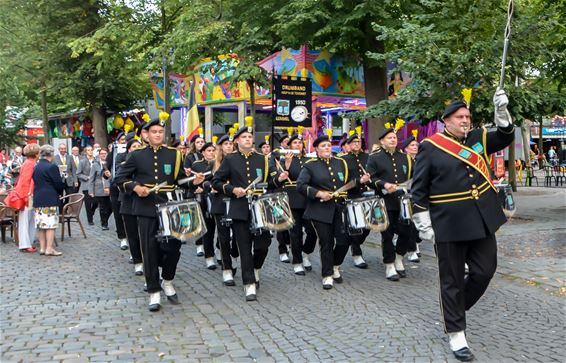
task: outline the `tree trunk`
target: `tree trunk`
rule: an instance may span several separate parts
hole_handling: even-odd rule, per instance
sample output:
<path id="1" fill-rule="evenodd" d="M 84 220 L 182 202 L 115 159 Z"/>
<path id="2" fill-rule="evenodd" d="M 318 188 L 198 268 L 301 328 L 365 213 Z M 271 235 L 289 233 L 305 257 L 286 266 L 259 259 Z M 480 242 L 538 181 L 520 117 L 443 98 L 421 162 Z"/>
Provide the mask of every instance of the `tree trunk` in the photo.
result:
<path id="1" fill-rule="evenodd" d="M 92 107 L 92 116 L 94 132 L 95 143 L 99 143 L 103 148 L 107 147 L 108 143 L 108 137 L 106 125 L 106 117 L 105 110 L 101 107 Z"/>
<path id="2" fill-rule="evenodd" d="M 521 132 L 523 143 L 523 149 L 525 165 L 525 170 L 531 168 L 530 155 L 530 139 L 528 136 L 528 132 L 530 125 L 530 123 L 526 120 L 525 119 L 521 127 Z M 526 171 L 525 173 L 525 178 L 526 176 Z"/>
<path id="3" fill-rule="evenodd" d="M 538 144 L 539 154 L 543 154 L 544 153 L 543 148 L 543 116 L 539 116 L 539 135 Z M 538 159 L 538 154 L 537 157 Z"/>
<path id="4" fill-rule="evenodd" d="M 42 115 L 42 124 L 44 136 L 43 139 L 43 144 L 47 144 L 51 142 L 51 139 L 49 133 L 49 121 L 48 119 L 49 117 L 47 105 L 47 98 L 46 89 L 45 85 L 42 85 L 40 96 Z"/>
<path id="5" fill-rule="evenodd" d="M 250 92 L 250 116 L 252 116 L 253 120 L 253 125 L 255 131 L 256 120 L 255 115 L 256 117 L 256 112 L 255 91 L 255 81 L 252 79 L 248 79 L 247 82 Z"/>

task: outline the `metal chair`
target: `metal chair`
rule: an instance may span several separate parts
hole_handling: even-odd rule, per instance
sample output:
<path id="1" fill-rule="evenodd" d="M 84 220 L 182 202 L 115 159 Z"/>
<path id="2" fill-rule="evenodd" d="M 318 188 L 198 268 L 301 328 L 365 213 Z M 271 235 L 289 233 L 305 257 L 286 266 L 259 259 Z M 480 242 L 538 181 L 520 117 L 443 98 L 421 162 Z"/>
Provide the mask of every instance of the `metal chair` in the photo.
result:
<path id="1" fill-rule="evenodd" d="M 6 229 L 10 229 L 10 234 L 14 242 L 18 243 L 19 239 L 18 238 L 18 211 L 0 202 L 0 222 L 1 238 L 2 242 L 6 243 Z"/>
<path id="2" fill-rule="evenodd" d="M 60 198 L 64 204 L 61 210 L 60 220 L 61 226 L 61 241 L 65 240 L 64 239 L 65 231 L 65 223 L 67 223 L 68 233 L 69 237 L 71 237 L 71 227 L 70 225 L 71 221 L 78 223 L 81 229 L 84 238 L 87 238 L 85 231 L 80 219 L 80 213 L 82 208 L 84 196 L 82 193 L 75 193 L 66 195 Z"/>
<path id="3" fill-rule="evenodd" d="M 533 168 L 528 168 L 526 169 L 525 186 L 532 186 L 533 184 L 532 185 L 533 180 L 536 181 L 537 186 L 539 186 L 538 180 L 537 176 L 536 176 Z"/>
<path id="4" fill-rule="evenodd" d="M 566 182 L 566 178 L 565 167 L 560 166 L 556 165 L 558 166 L 554 166 L 555 178 L 556 186 L 558 186 L 559 181 L 561 186 Z"/>
<path id="5" fill-rule="evenodd" d="M 544 186 L 552 186 L 553 184 L 553 178 L 556 183 L 556 177 L 554 174 L 554 170 L 552 166 L 547 165 L 544 167 L 545 177 Z"/>

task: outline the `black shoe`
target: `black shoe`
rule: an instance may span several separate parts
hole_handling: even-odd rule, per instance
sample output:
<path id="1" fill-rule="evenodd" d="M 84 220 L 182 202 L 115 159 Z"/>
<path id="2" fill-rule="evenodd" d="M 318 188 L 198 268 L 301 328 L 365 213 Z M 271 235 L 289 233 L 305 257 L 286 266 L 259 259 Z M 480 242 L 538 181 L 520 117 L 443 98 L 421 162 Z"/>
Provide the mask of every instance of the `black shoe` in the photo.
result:
<path id="1" fill-rule="evenodd" d="M 133 257 L 130 256 L 129 260 L 128 261 L 129 264 L 134 264 Z"/>
<path id="2" fill-rule="evenodd" d="M 306 275 L 305 271 L 299 271 L 295 272 L 295 275 L 304 276 Z"/>
<path id="3" fill-rule="evenodd" d="M 324 284 L 323 287 L 324 290 L 329 290 L 333 288 L 333 285 L 329 284 Z"/>
<path id="4" fill-rule="evenodd" d="M 474 359 L 474 355 L 468 347 L 464 347 L 459 350 L 455 351 L 453 351 L 455 358 L 459 360 L 459 361 L 468 362 L 473 360 Z"/>
<path id="5" fill-rule="evenodd" d="M 306 266 L 304 267 L 306 271 L 312 271 L 312 266 Z"/>
<path id="6" fill-rule="evenodd" d="M 368 268 L 368 264 L 364 262 L 359 264 L 353 265 L 356 267 L 362 269 L 366 269 Z"/>
<path id="7" fill-rule="evenodd" d="M 109 230 L 109 227 L 107 226 L 102 226 L 102 230 L 104 231 Z"/>
<path id="8" fill-rule="evenodd" d="M 398 277 L 405 278 L 406 278 L 407 274 L 406 275 L 406 270 L 396 270 L 398 275 L 400 276 Z"/>
<path id="9" fill-rule="evenodd" d="M 234 278 L 236 276 L 237 268 L 232 268 L 232 274 Z"/>
<path id="10" fill-rule="evenodd" d="M 172 303 L 173 305 L 177 305 L 180 304 L 177 293 L 173 295 L 169 296 L 166 296 L 168 301 Z"/>
<path id="11" fill-rule="evenodd" d="M 217 265 L 215 264 L 216 265 L 212 265 L 208 267 L 206 268 L 210 270 L 215 270 L 217 269 Z"/>
<path id="12" fill-rule="evenodd" d="M 92 226 L 96 224 L 92 221 L 90 221 L 89 220 L 88 225 Z"/>
<path id="13" fill-rule="evenodd" d="M 257 299 L 255 294 L 249 294 L 251 295 L 246 295 L 246 301 L 256 301 Z"/>
<path id="14" fill-rule="evenodd" d="M 159 304 L 151 304 L 153 305 L 149 305 L 149 311 L 152 312 L 156 312 L 160 310 L 161 305 Z"/>
<path id="15" fill-rule="evenodd" d="M 399 281 L 399 276 L 400 275 L 396 274 L 388 277 L 387 278 L 386 276 L 387 280 L 392 281 Z"/>
<path id="16" fill-rule="evenodd" d="M 143 275 L 143 271 L 136 271 L 135 274 L 137 276 L 142 276 Z"/>
<path id="17" fill-rule="evenodd" d="M 339 284 L 343 282 L 343 279 L 341 275 L 340 277 L 336 278 L 333 277 L 334 282 L 339 283 Z"/>
<path id="18" fill-rule="evenodd" d="M 204 252 L 200 252 L 195 255 L 199 257 L 200 257 L 204 256 Z"/>
<path id="19" fill-rule="evenodd" d="M 235 286 L 235 281 L 233 280 L 230 280 L 223 282 L 225 286 Z"/>

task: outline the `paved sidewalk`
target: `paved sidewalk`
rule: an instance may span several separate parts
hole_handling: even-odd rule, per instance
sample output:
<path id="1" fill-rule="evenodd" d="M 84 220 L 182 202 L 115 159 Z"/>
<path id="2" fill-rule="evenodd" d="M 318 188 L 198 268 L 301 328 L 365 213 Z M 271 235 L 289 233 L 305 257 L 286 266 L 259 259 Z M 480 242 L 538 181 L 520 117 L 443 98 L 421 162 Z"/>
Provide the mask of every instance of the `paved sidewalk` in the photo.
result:
<path id="1" fill-rule="evenodd" d="M 175 284 L 183 304 L 174 306 L 164 302 L 162 311 L 152 314 L 147 311 L 147 295 L 142 291 L 143 279 L 133 275 L 133 266 L 127 263 L 129 253 L 120 250 L 114 233 L 93 226 L 87 228 L 88 239 L 81 238 L 75 228 L 73 237 L 59 244 L 63 257 L 47 257 L 20 253 L 12 243 L 0 244 L 0 322 L 2 337 L 0 361 L 5 362 L 82 362 L 93 361 L 116 362 L 274 362 L 382 362 L 454 362 L 443 331 L 438 304 L 438 286 L 435 259 L 426 253 L 421 263 L 409 265 L 409 277 L 398 282 L 386 282 L 380 258 L 381 249 L 365 246 L 365 256 L 371 266 L 366 270 L 355 269 L 349 256 L 343 267 L 344 283 L 329 291 L 323 291 L 320 280 L 318 257 L 313 258 L 314 270 L 303 277 L 294 276 L 291 265 L 279 263 L 275 240 L 264 268 L 257 302 L 245 303 L 240 272 L 236 276 L 237 287 L 224 287 L 221 282 L 221 272 L 205 270 L 204 259 L 195 257 L 195 245 L 184 245 Z M 560 272 L 564 264 L 564 255 L 532 257 L 533 251 L 523 259 L 518 246 L 501 251 L 499 270 L 485 296 L 468 314 L 468 339 L 479 362 L 537 361 L 542 362 L 562 361 L 566 355 L 564 298 L 545 290 L 555 288 L 551 285 L 529 286 L 511 268 L 520 272 L 536 258 L 554 259 L 557 266 L 541 269 Z M 509 236 L 515 243 L 530 244 L 523 233 L 508 225 L 501 230 L 500 242 Z M 554 236 L 558 216 L 555 222 L 549 221 L 547 232 Z M 564 240 L 556 239 L 559 248 L 564 248 Z M 530 217 L 519 210 L 517 217 Z M 547 252 L 554 250 L 545 244 Z"/>

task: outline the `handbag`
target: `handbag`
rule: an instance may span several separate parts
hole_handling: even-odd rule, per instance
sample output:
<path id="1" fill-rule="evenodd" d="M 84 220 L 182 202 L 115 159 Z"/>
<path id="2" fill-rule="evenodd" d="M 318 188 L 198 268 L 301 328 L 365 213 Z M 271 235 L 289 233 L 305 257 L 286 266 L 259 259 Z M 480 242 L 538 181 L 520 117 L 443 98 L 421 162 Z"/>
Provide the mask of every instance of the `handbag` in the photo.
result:
<path id="1" fill-rule="evenodd" d="M 17 190 L 11 190 L 4 200 L 4 203 L 11 208 L 19 210 L 23 210 L 26 206 L 28 203 L 28 196 L 23 197 L 19 194 Z"/>

